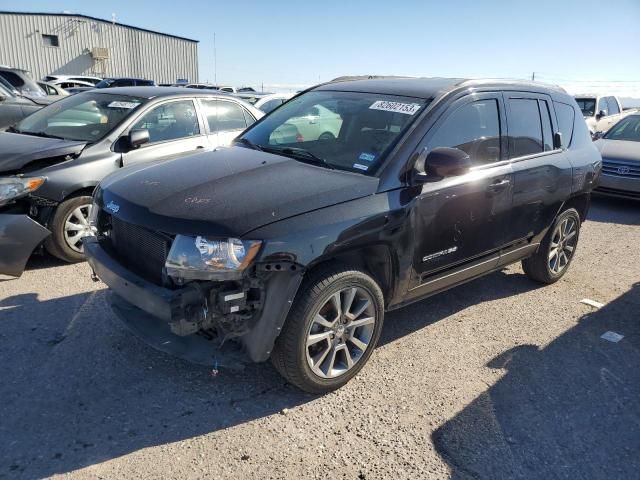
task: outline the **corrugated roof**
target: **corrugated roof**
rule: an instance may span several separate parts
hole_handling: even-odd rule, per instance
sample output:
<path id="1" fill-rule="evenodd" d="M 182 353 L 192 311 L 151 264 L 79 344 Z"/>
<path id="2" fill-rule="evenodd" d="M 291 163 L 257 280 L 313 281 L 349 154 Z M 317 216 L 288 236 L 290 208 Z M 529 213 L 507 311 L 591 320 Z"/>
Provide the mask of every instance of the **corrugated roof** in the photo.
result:
<path id="1" fill-rule="evenodd" d="M 199 43 L 199 40 L 190 39 L 185 37 L 170 34 L 134 26 L 86 15 L 73 13 L 61 13 L 39 12 L 1 11 L 0 9 L 0 14 L 34 16 L 50 16 L 67 17 L 82 18 L 102 22 L 146 32 L 184 40 L 195 43 Z"/>

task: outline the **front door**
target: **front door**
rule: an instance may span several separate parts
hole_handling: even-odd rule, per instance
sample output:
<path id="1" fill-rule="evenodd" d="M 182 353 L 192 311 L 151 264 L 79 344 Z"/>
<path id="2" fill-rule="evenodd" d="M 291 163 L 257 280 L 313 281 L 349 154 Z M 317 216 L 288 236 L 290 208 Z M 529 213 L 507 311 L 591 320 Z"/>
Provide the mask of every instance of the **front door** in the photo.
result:
<path id="1" fill-rule="evenodd" d="M 414 271 L 413 287 L 420 296 L 421 286 L 428 284 L 435 275 L 470 263 L 488 261 L 484 268 L 490 270 L 497 262 L 497 252 L 505 241 L 505 233 L 511 202 L 511 168 L 506 160 L 501 132 L 505 130 L 504 110 L 502 97 L 500 93 L 470 95 L 456 101 L 428 133 L 423 144 L 429 150 L 438 147 L 452 147 L 465 151 L 470 157 L 473 167 L 469 173 L 426 183 L 416 199 L 415 216 Z"/>
<path id="2" fill-rule="evenodd" d="M 122 154 L 122 160 L 123 166 L 127 166 L 144 161 L 156 161 L 165 158 L 209 148 L 208 142 L 197 113 L 193 100 L 176 100 L 163 103 L 152 108 L 131 126 L 129 130 L 138 129 L 144 129 L 149 130 L 150 142 L 136 149 L 130 150 Z"/>

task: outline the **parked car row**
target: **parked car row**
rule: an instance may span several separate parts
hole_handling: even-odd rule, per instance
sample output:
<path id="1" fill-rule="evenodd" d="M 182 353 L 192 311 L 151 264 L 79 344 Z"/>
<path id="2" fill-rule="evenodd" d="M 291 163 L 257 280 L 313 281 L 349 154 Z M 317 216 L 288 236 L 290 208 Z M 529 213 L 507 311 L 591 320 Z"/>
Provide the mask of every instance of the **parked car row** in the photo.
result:
<path id="1" fill-rule="evenodd" d="M 206 151 L 230 144 L 233 138 L 263 115 L 261 111 L 235 98 L 211 92 L 155 87 L 130 87 L 89 91 L 68 97 L 34 113 L 0 135 L 0 170 L 3 176 L 0 182 L 0 230 L 6 234 L 0 240 L 0 273 L 19 275 L 33 250 L 41 246 L 58 258 L 71 262 L 83 260 L 82 238 L 91 232 L 88 223 L 92 191 L 104 176 L 120 168 L 201 150 Z"/>
<path id="2" fill-rule="evenodd" d="M 386 312 L 519 261 L 530 278 L 550 284 L 564 276 L 576 252 L 580 229 L 601 172 L 601 158 L 574 99 L 562 90 L 532 83 L 443 79 L 377 79 L 324 83 L 287 100 L 248 92 L 254 104 L 280 101 L 266 116 L 251 104 L 217 89 L 138 87 L 97 89 L 69 96 L 30 115 L 0 136 L 0 273 L 20 275 L 31 252 L 42 247 L 65 261 L 88 259 L 94 274 L 112 288 L 114 312 L 157 348 L 210 364 L 213 351 L 223 366 L 230 344 L 240 346 L 251 361 L 270 360 L 288 381 L 309 392 L 324 392 L 343 386 L 365 365 L 378 340 Z M 629 138 L 637 129 L 630 124 L 603 142 Z"/>

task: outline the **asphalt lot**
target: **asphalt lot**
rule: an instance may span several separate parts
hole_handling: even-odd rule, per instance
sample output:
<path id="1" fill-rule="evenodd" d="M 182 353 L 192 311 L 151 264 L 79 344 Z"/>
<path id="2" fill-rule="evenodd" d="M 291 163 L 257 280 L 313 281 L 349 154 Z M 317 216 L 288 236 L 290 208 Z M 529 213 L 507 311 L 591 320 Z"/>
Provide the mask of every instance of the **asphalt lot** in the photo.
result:
<path id="1" fill-rule="evenodd" d="M 342 390 L 320 397 L 305 394 L 285 384 L 269 364 L 251 365 L 240 372 L 222 371 L 214 378 L 209 368 L 191 365 L 155 351 L 131 335 L 108 310 L 105 285 L 91 281 L 87 264 L 63 265 L 49 258 L 35 257 L 21 279 L 0 281 L 0 478 L 177 478 L 328 478 L 579 479 L 640 479 L 640 203 L 596 198 L 583 229 L 578 252 L 568 274 L 559 283 L 543 288 L 527 279 L 517 265 L 387 315 L 382 341 L 365 370 Z M 600 338 L 608 330 L 625 336 L 616 344 Z M 585 297 L 606 304 L 600 310 L 579 302 Z"/>

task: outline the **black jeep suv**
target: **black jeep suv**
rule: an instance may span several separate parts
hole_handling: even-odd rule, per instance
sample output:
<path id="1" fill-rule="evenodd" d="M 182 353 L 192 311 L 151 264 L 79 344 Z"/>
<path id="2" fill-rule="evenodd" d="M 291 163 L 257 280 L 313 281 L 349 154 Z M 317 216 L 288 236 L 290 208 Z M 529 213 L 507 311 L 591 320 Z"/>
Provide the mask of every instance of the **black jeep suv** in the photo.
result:
<path id="1" fill-rule="evenodd" d="M 378 79 L 327 83 L 301 93 L 246 130 L 230 148 L 151 165 L 136 166 L 108 176 L 96 190 L 93 221 L 97 236 L 85 238 L 86 255 L 96 275 L 113 289 L 113 310 L 152 345 L 194 361 L 224 365 L 226 349 L 235 354 L 234 347 L 258 363 L 269 358 L 288 381 L 309 392 L 325 392 L 342 386 L 364 366 L 379 339 L 385 313 L 521 260 L 525 273 L 535 280 L 550 284 L 564 276 L 575 254 L 581 225 L 587 213 L 591 191 L 599 175 L 602 161 L 573 98 L 558 88 L 532 83 L 444 79 Z"/>

